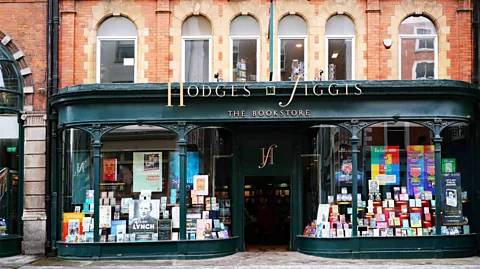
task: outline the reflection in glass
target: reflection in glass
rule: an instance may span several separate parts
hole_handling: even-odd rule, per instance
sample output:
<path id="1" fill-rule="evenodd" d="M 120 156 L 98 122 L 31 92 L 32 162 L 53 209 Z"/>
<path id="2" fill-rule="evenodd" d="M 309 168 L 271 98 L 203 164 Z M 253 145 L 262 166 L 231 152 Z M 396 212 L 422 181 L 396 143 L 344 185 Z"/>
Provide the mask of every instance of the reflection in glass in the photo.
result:
<path id="1" fill-rule="evenodd" d="M 76 129 L 68 129 L 62 132 L 62 157 L 63 155 L 62 170 L 63 179 L 62 182 L 63 188 L 62 205 L 62 226 L 61 241 L 70 243 L 83 242 L 94 242 L 93 228 L 94 226 L 93 217 L 94 212 L 93 179 L 94 168 L 93 165 L 93 153 L 91 145 L 91 135 L 84 131 Z"/>
<path id="2" fill-rule="evenodd" d="M 100 83 L 133 83 L 134 81 L 135 49 L 135 40 L 101 40 L 100 43 Z"/>
<path id="3" fill-rule="evenodd" d="M 218 128 L 200 128 L 190 132 L 187 137 L 188 148 L 187 157 L 187 214 L 186 218 L 187 240 L 218 239 L 227 238 L 232 236 L 232 218 L 233 214 L 231 205 L 232 183 L 232 138 L 230 132 L 224 129 Z"/>
<path id="4" fill-rule="evenodd" d="M 304 236 L 321 237 L 350 237 L 352 228 L 351 220 L 352 214 L 352 153 L 349 133 L 345 129 L 334 126 L 326 125 L 319 127 L 314 127 L 305 132 L 302 142 L 303 182 L 304 195 L 303 193 L 304 212 L 303 214 Z M 359 171 L 358 176 L 360 186 L 363 178 L 363 173 Z"/>
<path id="5" fill-rule="evenodd" d="M 280 61 L 281 81 L 296 81 L 300 76 L 300 81 L 303 81 L 305 79 L 304 75 L 306 66 L 305 65 L 305 39 L 281 39 L 280 57 Z"/>
<path id="6" fill-rule="evenodd" d="M 240 82 L 253 81 L 257 81 L 257 40 L 255 39 L 250 40 L 246 39 L 233 39 L 233 81 Z"/>

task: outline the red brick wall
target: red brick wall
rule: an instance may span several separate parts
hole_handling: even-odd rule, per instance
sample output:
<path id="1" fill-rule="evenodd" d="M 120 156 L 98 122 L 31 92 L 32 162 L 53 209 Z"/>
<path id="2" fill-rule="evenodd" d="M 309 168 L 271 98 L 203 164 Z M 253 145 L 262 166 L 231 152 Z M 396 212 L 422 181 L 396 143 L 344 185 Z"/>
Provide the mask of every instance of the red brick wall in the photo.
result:
<path id="1" fill-rule="evenodd" d="M 27 1 L 21 0 L 14 1 L 6 0 L 0 1 L 0 26 L 1 38 L 5 35 L 9 35 L 14 43 L 8 44 L 8 47 L 16 47 L 17 50 L 23 50 L 25 57 L 21 68 L 30 67 L 32 72 L 31 77 L 27 77 L 27 86 L 34 86 L 35 94 L 27 94 L 25 98 L 25 105 L 29 106 L 33 104 L 33 109 L 39 111 L 46 111 L 46 92 L 41 93 L 37 90 L 41 88 L 46 88 L 47 66 L 47 47 L 46 28 L 47 22 L 46 18 L 47 14 L 47 1 L 43 0 L 31 0 Z"/>

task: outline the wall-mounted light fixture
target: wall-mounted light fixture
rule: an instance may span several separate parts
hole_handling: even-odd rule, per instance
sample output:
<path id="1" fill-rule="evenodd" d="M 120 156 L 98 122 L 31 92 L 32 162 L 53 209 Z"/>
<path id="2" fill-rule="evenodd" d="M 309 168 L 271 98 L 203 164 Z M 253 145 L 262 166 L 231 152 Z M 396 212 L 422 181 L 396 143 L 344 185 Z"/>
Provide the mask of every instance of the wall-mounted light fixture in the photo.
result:
<path id="1" fill-rule="evenodd" d="M 383 43 L 385 47 L 385 48 L 389 49 L 391 46 L 393 42 L 392 39 L 385 39 L 384 38 Z"/>

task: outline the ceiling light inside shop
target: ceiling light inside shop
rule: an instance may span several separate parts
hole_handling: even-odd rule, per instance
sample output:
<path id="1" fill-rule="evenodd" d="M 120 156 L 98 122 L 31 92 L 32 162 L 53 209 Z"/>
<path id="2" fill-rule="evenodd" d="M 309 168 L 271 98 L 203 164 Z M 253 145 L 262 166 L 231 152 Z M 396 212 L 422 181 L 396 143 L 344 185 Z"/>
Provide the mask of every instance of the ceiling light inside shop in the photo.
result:
<path id="1" fill-rule="evenodd" d="M 339 53 L 333 53 L 331 57 L 332 58 L 334 59 L 337 58 L 338 54 Z"/>
<path id="2" fill-rule="evenodd" d="M 296 44 L 297 49 L 298 48 L 303 47 L 303 45 L 299 43 L 300 44 Z"/>

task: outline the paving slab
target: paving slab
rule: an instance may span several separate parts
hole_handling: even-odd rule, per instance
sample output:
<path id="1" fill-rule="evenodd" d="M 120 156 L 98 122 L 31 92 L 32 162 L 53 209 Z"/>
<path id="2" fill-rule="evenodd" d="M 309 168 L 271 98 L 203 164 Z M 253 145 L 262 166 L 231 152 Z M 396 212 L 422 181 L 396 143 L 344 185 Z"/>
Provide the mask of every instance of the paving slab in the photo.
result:
<path id="1" fill-rule="evenodd" d="M 463 258 L 455 259 L 406 259 L 390 260 L 380 259 L 364 260 L 323 258 L 306 255 L 296 252 L 269 252 L 265 253 L 247 252 L 242 252 L 226 257 L 203 260 L 124 260 L 90 261 L 79 261 L 65 260 L 58 258 L 44 258 L 36 256 L 21 256 L 23 255 L 0 259 L 0 269 L 4 268 L 39 269 L 61 269 L 84 268 L 115 269 L 124 269 L 128 268 L 141 269 L 148 269 L 152 268 L 159 269 L 169 269 L 173 268 L 186 269 L 300 269 L 354 269 L 358 268 L 381 269 L 469 269 L 477 268 L 480 269 L 480 257 Z"/>

